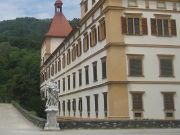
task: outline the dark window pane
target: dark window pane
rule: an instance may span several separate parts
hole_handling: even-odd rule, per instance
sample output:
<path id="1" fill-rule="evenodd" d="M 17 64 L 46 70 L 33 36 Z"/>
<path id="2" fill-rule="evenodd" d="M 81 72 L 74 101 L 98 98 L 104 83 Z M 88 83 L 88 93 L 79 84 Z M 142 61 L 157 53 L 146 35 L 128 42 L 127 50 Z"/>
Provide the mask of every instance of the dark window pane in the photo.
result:
<path id="1" fill-rule="evenodd" d="M 106 61 L 105 58 L 102 62 L 102 77 L 103 79 L 107 78 L 106 63 Z"/>
<path id="2" fill-rule="evenodd" d="M 139 21 L 140 23 L 139 18 L 134 18 L 134 24 L 135 30 L 135 34 L 140 34 L 140 26 Z"/>
<path id="3" fill-rule="evenodd" d="M 163 36 L 162 21 L 161 19 L 157 19 L 157 26 L 158 34 L 159 36 Z"/>
<path id="4" fill-rule="evenodd" d="M 172 93 L 164 93 L 164 109 L 167 110 L 174 110 L 174 94 Z"/>
<path id="5" fill-rule="evenodd" d="M 143 106 L 142 93 L 133 93 L 133 110 L 143 110 Z"/>
<path id="6" fill-rule="evenodd" d="M 171 76 L 169 77 L 173 76 L 173 63 L 172 59 L 161 59 L 160 61 L 161 75 L 162 76 L 167 77 Z"/>
<path id="7" fill-rule="evenodd" d="M 142 59 L 130 59 L 130 76 L 142 76 Z"/>
<path id="8" fill-rule="evenodd" d="M 128 18 L 128 34 L 131 35 L 133 34 L 133 28 L 134 30 L 133 25 L 133 18 Z"/>
<path id="9" fill-rule="evenodd" d="M 89 84 L 89 67 L 87 67 L 89 66 L 85 67 L 85 74 L 86 80 L 86 84 Z"/>
<path id="10" fill-rule="evenodd" d="M 169 36 L 169 24 L 167 19 L 166 19 L 162 22 L 164 22 L 164 34 L 165 36 Z"/>

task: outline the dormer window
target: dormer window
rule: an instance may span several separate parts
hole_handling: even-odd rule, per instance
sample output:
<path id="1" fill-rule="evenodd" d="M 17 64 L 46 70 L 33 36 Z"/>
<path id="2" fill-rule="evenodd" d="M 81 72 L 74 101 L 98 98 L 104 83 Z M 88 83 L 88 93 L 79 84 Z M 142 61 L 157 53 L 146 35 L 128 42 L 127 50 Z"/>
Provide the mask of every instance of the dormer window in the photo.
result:
<path id="1" fill-rule="evenodd" d="M 137 7 L 137 0 L 128 0 L 128 6 L 131 7 Z"/>
<path id="2" fill-rule="evenodd" d="M 165 9 L 166 8 L 166 4 L 164 0 L 160 0 L 158 1 L 157 2 L 157 8 Z"/>

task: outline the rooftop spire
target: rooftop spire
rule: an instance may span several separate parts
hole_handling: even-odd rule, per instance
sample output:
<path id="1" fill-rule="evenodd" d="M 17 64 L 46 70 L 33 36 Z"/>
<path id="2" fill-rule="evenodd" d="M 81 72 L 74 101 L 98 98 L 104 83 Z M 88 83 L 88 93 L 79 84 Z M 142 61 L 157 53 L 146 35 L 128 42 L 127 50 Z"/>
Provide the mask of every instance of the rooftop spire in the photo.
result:
<path id="1" fill-rule="evenodd" d="M 54 3 L 55 9 L 55 15 L 57 13 L 61 13 L 62 12 L 62 8 L 63 2 L 60 0 L 56 0 L 55 5 Z"/>
<path id="2" fill-rule="evenodd" d="M 63 4 L 61 0 L 56 0 L 55 5 L 54 3 L 55 9 L 55 14 L 53 18 L 50 26 L 49 29 L 48 33 L 45 35 L 48 37 L 59 37 L 64 38 L 69 35 L 69 34 L 72 30 L 72 27 L 71 26 L 64 15 L 62 11 L 62 6 Z"/>

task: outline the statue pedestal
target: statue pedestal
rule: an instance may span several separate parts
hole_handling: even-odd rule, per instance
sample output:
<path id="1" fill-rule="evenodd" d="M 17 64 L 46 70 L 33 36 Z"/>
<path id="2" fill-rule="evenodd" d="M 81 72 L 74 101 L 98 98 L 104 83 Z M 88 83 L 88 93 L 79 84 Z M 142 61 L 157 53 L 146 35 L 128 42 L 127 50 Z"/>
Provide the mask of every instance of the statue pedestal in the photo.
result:
<path id="1" fill-rule="evenodd" d="M 45 110 L 47 114 L 47 121 L 45 125 L 44 130 L 46 130 L 55 131 L 60 130 L 59 124 L 57 122 L 57 116 L 56 115 L 58 111 L 59 110 L 54 107 L 49 107 L 49 108 Z"/>

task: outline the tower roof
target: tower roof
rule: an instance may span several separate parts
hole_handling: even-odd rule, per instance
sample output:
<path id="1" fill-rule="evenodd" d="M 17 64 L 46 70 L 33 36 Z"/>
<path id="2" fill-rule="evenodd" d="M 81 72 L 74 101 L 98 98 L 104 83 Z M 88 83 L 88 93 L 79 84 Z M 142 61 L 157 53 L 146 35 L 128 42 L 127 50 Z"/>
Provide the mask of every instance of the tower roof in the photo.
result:
<path id="1" fill-rule="evenodd" d="M 54 16 L 50 25 L 49 30 L 47 34 L 44 36 L 55 37 L 65 37 L 69 35 L 69 34 L 72 30 L 72 28 L 64 15 L 62 11 L 62 4 L 63 4 L 61 0 L 56 0 L 55 5 L 55 16 Z"/>

